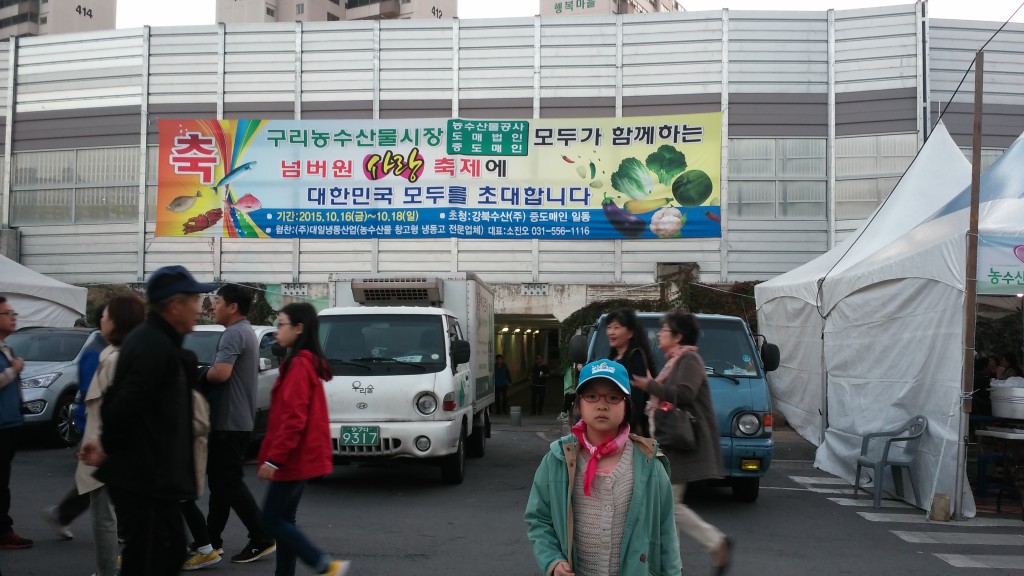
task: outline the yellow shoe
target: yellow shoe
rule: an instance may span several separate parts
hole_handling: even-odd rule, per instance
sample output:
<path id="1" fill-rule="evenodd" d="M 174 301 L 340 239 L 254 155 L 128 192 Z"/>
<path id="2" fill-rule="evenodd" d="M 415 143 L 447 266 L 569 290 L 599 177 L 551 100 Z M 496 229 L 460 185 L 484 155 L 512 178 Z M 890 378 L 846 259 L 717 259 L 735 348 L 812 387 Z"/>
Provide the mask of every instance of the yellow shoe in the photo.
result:
<path id="1" fill-rule="evenodd" d="M 187 571 L 190 570 L 195 570 L 216 564 L 221 561 L 221 557 L 218 551 L 216 549 L 207 555 L 197 551 L 190 554 L 190 556 L 183 565 L 182 569 Z"/>
<path id="2" fill-rule="evenodd" d="M 347 560 L 334 560 L 329 563 L 328 567 L 325 571 L 320 573 L 323 576 L 345 576 L 349 569 L 351 564 L 351 562 Z"/>

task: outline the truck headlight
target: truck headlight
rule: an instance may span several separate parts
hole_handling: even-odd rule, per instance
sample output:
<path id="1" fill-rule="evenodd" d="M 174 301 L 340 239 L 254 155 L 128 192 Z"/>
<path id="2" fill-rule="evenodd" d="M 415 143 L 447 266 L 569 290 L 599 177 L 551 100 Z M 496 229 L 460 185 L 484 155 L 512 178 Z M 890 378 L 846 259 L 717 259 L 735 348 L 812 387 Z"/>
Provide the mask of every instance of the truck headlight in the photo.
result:
<path id="1" fill-rule="evenodd" d="M 47 388 L 62 375 L 60 373 L 49 373 L 21 379 L 21 386 L 23 389 L 34 388 Z"/>
<path id="2" fill-rule="evenodd" d="M 760 430 L 761 424 L 759 419 L 756 415 L 749 413 L 740 415 L 737 421 L 737 426 L 740 432 L 749 436 L 756 434 Z"/>
<path id="3" fill-rule="evenodd" d="M 437 399 L 432 393 L 424 393 L 417 398 L 415 403 L 418 411 L 422 414 L 426 416 L 433 414 L 436 410 L 438 405 Z"/>

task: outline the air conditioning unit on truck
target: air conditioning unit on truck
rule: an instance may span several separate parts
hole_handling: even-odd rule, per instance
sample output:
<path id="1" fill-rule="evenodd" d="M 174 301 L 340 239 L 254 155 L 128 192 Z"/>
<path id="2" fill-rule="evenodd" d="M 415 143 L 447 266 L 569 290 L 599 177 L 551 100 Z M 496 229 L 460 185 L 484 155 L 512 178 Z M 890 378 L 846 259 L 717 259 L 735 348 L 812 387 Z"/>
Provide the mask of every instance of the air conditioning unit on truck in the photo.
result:
<path id="1" fill-rule="evenodd" d="M 408 458 L 427 460 L 440 464 L 443 481 L 454 484 L 463 482 L 466 456 L 482 457 L 490 432 L 489 407 L 494 401 L 493 364 L 494 351 L 493 290 L 474 275 L 469 273 L 422 277 L 375 276 L 331 277 L 331 307 L 320 313 L 321 328 L 320 339 L 335 377 L 325 386 L 336 462 Z"/>

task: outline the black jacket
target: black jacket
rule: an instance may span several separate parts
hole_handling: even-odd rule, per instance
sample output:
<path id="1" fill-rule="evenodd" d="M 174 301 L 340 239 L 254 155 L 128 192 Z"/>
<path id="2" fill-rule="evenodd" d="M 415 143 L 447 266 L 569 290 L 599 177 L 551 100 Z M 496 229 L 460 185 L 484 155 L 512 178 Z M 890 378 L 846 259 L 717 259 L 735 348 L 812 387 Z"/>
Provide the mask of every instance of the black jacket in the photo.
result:
<path id="1" fill-rule="evenodd" d="M 196 479 L 193 456 L 192 405 L 191 387 L 197 376 L 197 359 L 193 353 L 181 347 L 183 338 L 157 313 L 151 311 L 145 322 L 132 331 L 124 340 L 112 385 L 105 394 L 101 408 L 102 428 L 101 443 L 107 456 L 94 474 L 96 478 L 111 486 L 152 498 L 174 500 L 196 499 Z"/>

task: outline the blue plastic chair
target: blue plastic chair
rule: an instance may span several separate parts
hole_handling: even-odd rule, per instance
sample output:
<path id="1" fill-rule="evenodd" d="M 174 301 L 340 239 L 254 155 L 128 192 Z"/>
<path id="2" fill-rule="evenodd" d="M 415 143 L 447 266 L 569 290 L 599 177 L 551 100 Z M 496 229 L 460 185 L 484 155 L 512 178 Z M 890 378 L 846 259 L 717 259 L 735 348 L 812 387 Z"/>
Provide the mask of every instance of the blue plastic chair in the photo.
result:
<path id="1" fill-rule="evenodd" d="M 871 468 L 874 482 L 874 507 L 879 508 L 884 482 L 884 471 L 887 466 L 891 468 L 897 495 L 904 499 L 902 475 L 903 468 L 908 471 L 917 506 L 922 507 L 921 498 L 915 473 L 912 464 L 922 437 L 927 428 L 928 422 L 924 416 L 916 416 L 900 427 L 892 431 L 869 433 L 863 437 L 861 451 L 857 461 L 854 496 L 858 496 L 860 488 L 861 471 L 863 467 Z M 880 449 L 871 450 L 872 440 L 878 440 L 874 444 L 879 444 L 882 438 L 886 440 Z M 902 449 L 893 449 L 893 444 L 903 444 Z"/>

